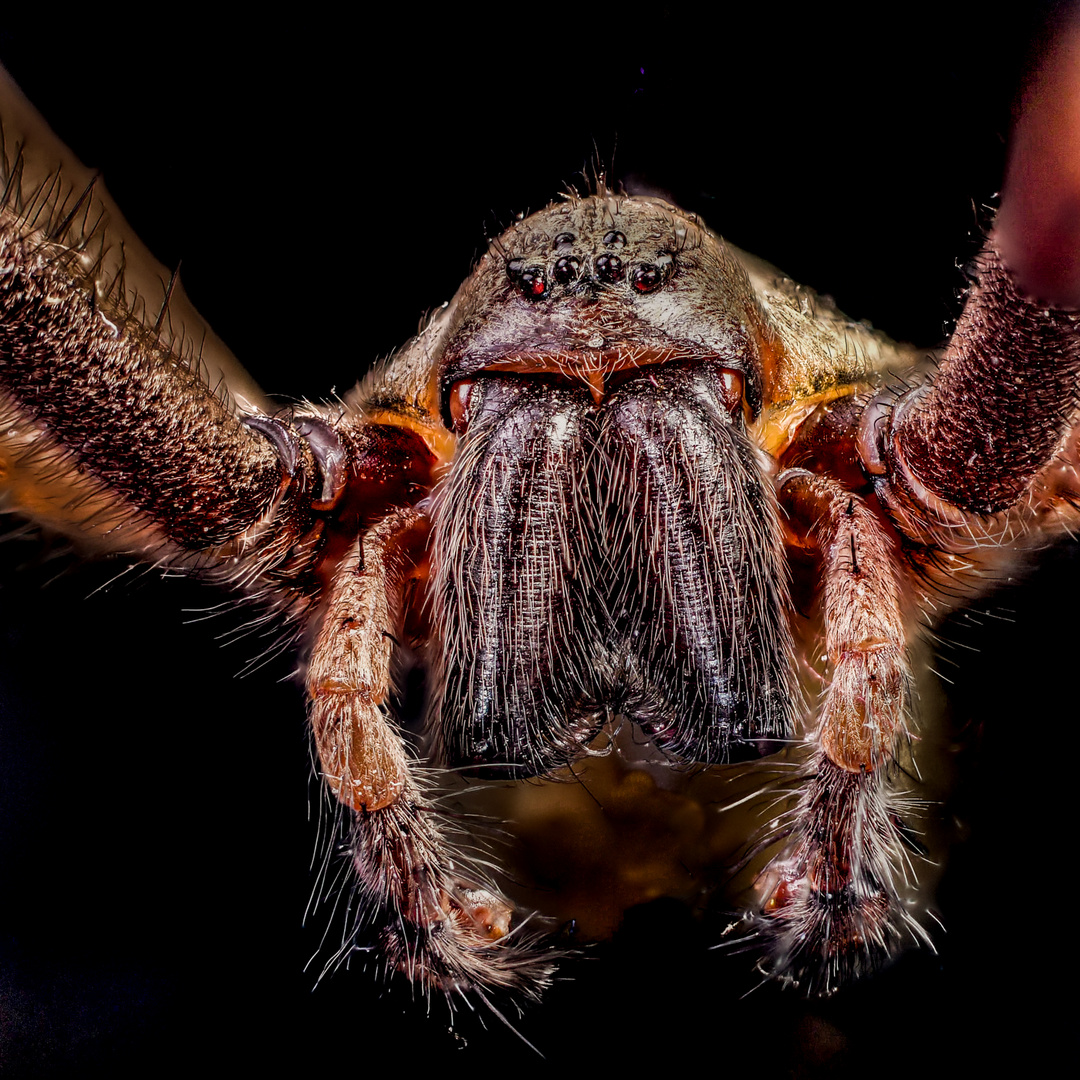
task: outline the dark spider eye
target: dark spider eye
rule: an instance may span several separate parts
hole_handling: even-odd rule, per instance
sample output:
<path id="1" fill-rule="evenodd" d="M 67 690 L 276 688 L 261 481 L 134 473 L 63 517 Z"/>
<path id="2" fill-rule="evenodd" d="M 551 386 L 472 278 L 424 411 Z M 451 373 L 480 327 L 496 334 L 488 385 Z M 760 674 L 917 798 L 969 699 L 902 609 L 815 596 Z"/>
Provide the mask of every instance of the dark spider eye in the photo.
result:
<path id="1" fill-rule="evenodd" d="M 627 241 L 625 235 L 615 229 L 604 235 L 603 242 L 605 245 L 620 250 L 626 245 Z"/>
<path id="2" fill-rule="evenodd" d="M 618 282 L 622 276 L 622 262 L 618 255 L 604 255 L 598 257 L 595 262 L 595 269 L 596 277 L 601 281 L 611 284 Z"/>
<path id="3" fill-rule="evenodd" d="M 643 293 L 653 292 L 663 284 L 665 275 L 660 267 L 650 264 L 642 264 L 635 268 L 632 275 L 632 284 L 636 291 Z"/>
<path id="4" fill-rule="evenodd" d="M 507 274 L 520 293 L 528 299 L 537 299 L 543 296 L 547 290 L 547 284 L 545 272 L 541 267 L 525 267 L 522 260 L 516 259 L 507 262 Z"/>
<path id="5" fill-rule="evenodd" d="M 565 232 L 555 236 L 554 241 L 555 246 L 563 246 L 574 243 L 575 235 Z"/>
<path id="6" fill-rule="evenodd" d="M 461 380 L 452 386 L 449 398 L 449 410 L 452 422 L 453 431 L 458 435 L 464 434 L 468 427 L 469 421 L 469 407 L 471 395 L 474 384 L 474 380 Z"/>
<path id="7" fill-rule="evenodd" d="M 558 284 L 567 285 L 578 278 L 580 271 L 581 261 L 575 256 L 562 256 L 555 264 L 552 275 Z"/>

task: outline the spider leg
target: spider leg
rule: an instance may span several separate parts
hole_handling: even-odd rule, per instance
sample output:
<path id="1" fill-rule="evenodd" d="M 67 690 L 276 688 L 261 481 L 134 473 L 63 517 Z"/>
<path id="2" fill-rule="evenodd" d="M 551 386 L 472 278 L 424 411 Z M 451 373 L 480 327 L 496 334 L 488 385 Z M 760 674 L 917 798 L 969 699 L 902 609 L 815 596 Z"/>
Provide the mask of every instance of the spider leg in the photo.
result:
<path id="1" fill-rule="evenodd" d="M 898 742 L 905 737 L 910 678 L 905 655 L 906 632 L 896 567 L 895 542 L 868 504 L 833 479 L 792 468 L 779 476 L 779 498 L 799 541 L 814 551 L 821 562 L 824 585 L 822 601 L 829 683 L 820 711 L 805 788 L 785 824 L 793 838 L 766 872 L 764 912 L 771 922 L 776 973 L 825 992 L 835 989 L 845 977 L 873 967 L 888 956 L 901 932 L 900 893 L 906 869 L 890 776 Z"/>
<path id="2" fill-rule="evenodd" d="M 389 689 L 393 641 L 400 632 L 400 596 L 410 534 L 422 526 L 422 518 L 417 510 L 402 510 L 388 515 L 369 529 L 334 570 L 307 674 L 312 723 L 324 778 L 337 799 L 358 811 L 378 811 L 397 801 L 407 785 L 408 768 L 403 744 L 382 710 Z"/>
<path id="3" fill-rule="evenodd" d="M 362 894 L 380 923 L 381 951 L 389 967 L 403 972 L 416 987 L 449 991 L 518 990 L 534 996 L 550 981 L 551 963 L 530 953 L 521 935 L 510 935 L 511 906 L 454 850 L 434 802 L 434 793 L 418 776 L 400 735 L 385 711 L 395 642 L 401 634 L 403 586 L 415 553 L 426 542 L 427 522 L 418 510 L 395 510 L 371 526 L 335 568 L 307 674 L 312 723 L 323 774 L 333 794 L 354 812 L 353 858 Z"/>
<path id="4" fill-rule="evenodd" d="M 1001 206 L 992 233 L 975 265 L 976 279 L 934 380 L 902 397 L 888 420 L 872 411 L 859 447 L 866 467 L 878 480 L 878 494 L 907 535 L 953 550 L 969 546 L 972 535 L 986 530 L 973 515 L 994 515 L 1018 505 L 1028 495 L 1032 503 L 1054 499 L 1056 480 L 1040 484 L 1039 476 L 1062 447 L 1063 436 L 1076 419 L 1080 355 L 1080 170 L 1076 166 L 1080 134 L 1077 104 L 1080 100 L 1080 20 L 1071 12 L 1029 84 L 1015 131 Z"/>
<path id="5" fill-rule="evenodd" d="M 252 381 L 206 328 L 172 276 L 159 267 L 131 234 L 99 178 L 74 161 L 1 71 L 4 119 L 0 131 L 0 470 L 6 506 L 73 538 L 85 550 L 129 553 L 161 563 L 218 567 L 247 584 L 264 569 L 284 562 L 312 526 L 311 504 L 320 482 L 319 458 L 298 429 L 278 420 L 272 434 L 242 418 L 261 414 L 265 403 Z"/>
<path id="6" fill-rule="evenodd" d="M 885 422 L 871 403 L 863 429 L 862 455 L 869 472 L 878 478 L 877 494 L 905 535 L 947 550 L 964 550 L 987 537 L 987 527 L 977 520 L 1017 506 L 1060 447 L 1077 407 L 1077 381 L 1080 374 L 1080 315 L 1052 309 L 1023 295 L 1005 268 L 992 236 L 977 263 L 978 282 L 972 289 L 934 381 L 902 395 Z"/>

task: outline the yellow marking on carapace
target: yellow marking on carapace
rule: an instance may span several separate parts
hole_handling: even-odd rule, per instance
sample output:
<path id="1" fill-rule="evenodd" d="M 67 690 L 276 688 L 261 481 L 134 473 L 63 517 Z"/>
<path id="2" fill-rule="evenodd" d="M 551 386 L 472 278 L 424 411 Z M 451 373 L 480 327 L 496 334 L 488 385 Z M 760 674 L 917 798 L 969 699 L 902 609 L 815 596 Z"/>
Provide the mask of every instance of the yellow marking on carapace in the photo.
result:
<path id="1" fill-rule="evenodd" d="M 765 408 L 759 417 L 750 427 L 751 434 L 759 446 L 774 458 L 778 458 L 791 445 L 803 421 L 819 406 L 851 395 L 866 387 L 862 384 L 849 384 L 829 388 L 816 395 Z"/>

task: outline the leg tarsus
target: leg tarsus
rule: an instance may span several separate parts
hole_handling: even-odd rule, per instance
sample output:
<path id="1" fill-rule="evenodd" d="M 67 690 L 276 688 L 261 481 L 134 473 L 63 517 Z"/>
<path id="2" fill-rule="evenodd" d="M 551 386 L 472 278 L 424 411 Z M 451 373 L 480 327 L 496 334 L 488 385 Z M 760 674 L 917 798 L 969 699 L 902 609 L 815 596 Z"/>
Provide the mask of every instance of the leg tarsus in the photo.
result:
<path id="1" fill-rule="evenodd" d="M 535 949 L 536 939 L 511 928 L 512 906 L 491 887 L 460 869 L 464 863 L 454 850 L 429 805 L 422 805 L 418 790 L 411 788 L 399 802 L 380 810 L 355 814 L 353 858 L 363 891 L 378 919 L 381 951 L 389 968 L 402 972 L 419 991 L 448 993 L 501 991 L 536 998 L 551 982 L 555 956 Z"/>
<path id="2" fill-rule="evenodd" d="M 792 840 L 761 876 L 759 887 L 763 896 L 760 923 L 771 944 L 770 973 L 814 993 L 829 994 L 852 979 L 876 969 L 888 961 L 909 934 L 925 935 L 904 915 L 902 895 L 911 882 L 910 864 L 893 792 L 885 769 L 856 773 L 835 764 L 823 753 L 818 754 L 805 791 L 793 813 L 797 822 Z"/>

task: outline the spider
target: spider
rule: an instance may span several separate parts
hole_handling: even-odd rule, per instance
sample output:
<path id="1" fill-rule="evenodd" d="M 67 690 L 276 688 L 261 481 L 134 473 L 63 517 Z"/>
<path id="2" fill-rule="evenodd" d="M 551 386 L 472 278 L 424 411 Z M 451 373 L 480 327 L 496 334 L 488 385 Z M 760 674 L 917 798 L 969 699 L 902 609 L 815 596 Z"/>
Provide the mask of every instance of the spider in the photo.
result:
<path id="1" fill-rule="evenodd" d="M 711 222 L 715 224 L 721 225 L 723 228 L 723 222 L 715 220 L 715 215 L 711 214 L 709 217 Z M 188 272 L 185 267 L 185 278 Z M 809 278 L 809 275 L 805 274 L 803 276 Z M 878 320 L 883 322 L 885 320 Z M 811 284 L 813 281 L 811 278 Z"/>

